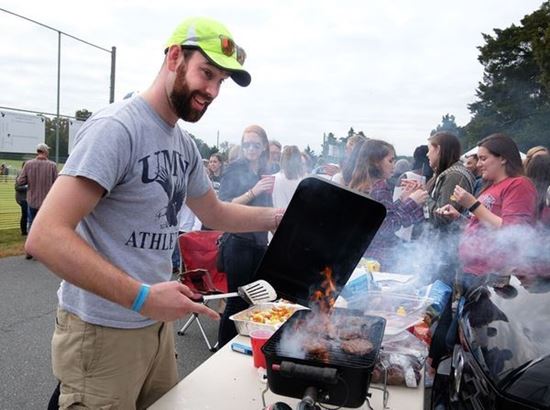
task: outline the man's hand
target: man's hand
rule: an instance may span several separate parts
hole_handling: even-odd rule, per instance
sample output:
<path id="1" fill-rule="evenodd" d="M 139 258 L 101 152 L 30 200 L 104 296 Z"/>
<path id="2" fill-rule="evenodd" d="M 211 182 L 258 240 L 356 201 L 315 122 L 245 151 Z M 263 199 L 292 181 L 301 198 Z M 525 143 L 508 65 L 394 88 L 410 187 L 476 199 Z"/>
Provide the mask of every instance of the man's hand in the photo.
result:
<path id="1" fill-rule="evenodd" d="M 180 318 L 185 315 L 193 312 L 206 315 L 215 320 L 219 320 L 219 314 L 201 303 L 195 303 L 190 299 L 198 296 L 186 286 L 176 281 L 171 281 L 152 285 L 147 299 L 140 313 L 144 316 L 159 321 L 173 321 Z"/>

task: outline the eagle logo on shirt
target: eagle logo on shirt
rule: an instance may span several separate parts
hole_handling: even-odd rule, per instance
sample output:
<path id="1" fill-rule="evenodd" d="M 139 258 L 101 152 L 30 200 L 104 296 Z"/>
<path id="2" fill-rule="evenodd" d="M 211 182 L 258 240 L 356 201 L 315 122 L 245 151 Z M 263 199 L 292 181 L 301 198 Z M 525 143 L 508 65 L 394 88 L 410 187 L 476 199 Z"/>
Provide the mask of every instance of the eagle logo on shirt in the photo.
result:
<path id="1" fill-rule="evenodd" d="M 165 216 L 168 224 L 168 226 L 178 226 L 178 214 L 183 204 L 185 196 L 185 184 L 183 178 L 175 178 L 175 184 L 173 179 L 166 168 L 161 168 L 155 180 L 162 187 L 168 198 L 168 205 L 156 215 L 159 217 Z"/>
<path id="2" fill-rule="evenodd" d="M 162 150 L 158 151 L 139 160 L 142 165 L 142 172 L 141 181 L 145 184 L 156 183 L 160 185 L 167 198 L 167 205 L 156 212 L 155 215 L 158 219 L 165 219 L 167 222 L 161 221 L 161 228 L 178 226 L 178 214 L 185 200 L 186 194 L 186 180 L 185 175 L 189 165 L 189 162 L 183 158 L 179 152 L 175 151 Z"/>

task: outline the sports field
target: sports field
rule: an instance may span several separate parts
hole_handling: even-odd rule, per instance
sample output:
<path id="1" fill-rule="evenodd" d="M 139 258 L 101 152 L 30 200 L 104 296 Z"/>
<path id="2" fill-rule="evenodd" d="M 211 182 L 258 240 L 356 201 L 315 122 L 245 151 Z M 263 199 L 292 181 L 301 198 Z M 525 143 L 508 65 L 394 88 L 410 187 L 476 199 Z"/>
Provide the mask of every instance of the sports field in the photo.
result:
<path id="1" fill-rule="evenodd" d="M 17 228 L 19 226 L 20 208 L 15 199 L 15 191 L 14 187 L 15 181 L 15 175 L 6 176 L 0 176 L 0 230 Z"/>

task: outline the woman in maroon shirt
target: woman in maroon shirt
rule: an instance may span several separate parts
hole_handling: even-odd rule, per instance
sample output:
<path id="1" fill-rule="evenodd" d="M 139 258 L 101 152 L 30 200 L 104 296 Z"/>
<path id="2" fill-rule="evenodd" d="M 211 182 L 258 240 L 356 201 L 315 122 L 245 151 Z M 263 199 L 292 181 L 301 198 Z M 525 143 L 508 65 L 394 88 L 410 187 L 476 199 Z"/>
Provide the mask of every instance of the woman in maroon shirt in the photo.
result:
<path id="1" fill-rule="evenodd" d="M 523 175 L 523 168 L 518 148 L 512 139 L 502 134 L 492 134 L 478 144 L 478 155 L 483 178 L 486 183 L 477 199 L 457 184 L 453 194 L 457 203 L 469 210 L 471 217 L 460 242 L 459 256 L 463 266 L 464 280 L 466 286 L 480 276 L 492 273 L 498 273 L 507 268 L 506 264 L 510 259 L 506 257 L 514 249 L 503 249 L 496 231 L 511 225 L 525 224 L 532 225 L 535 221 L 537 192 L 532 182 Z M 447 205 L 437 210 L 439 214 L 455 219 L 461 216 L 452 205 Z"/>
<path id="2" fill-rule="evenodd" d="M 517 247 L 526 245 L 519 236 L 509 235 L 502 241 L 503 228 L 513 225 L 534 225 L 537 193 L 533 183 L 523 175 L 523 167 L 518 148 L 512 139 L 502 134 L 492 134 L 481 141 L 478 145 L 479 165 L 485 185 L 477 199 L 457 184 L 450 199 L 469 211 L 469 221 L 460 240 L 459 251 L 459 259 L 462 265 L 462 273 L 457 279 L 458 290 L 463 294 L 479 285 L 483 284 L 493 273 L 497 276 L 506 275 L 516 254 Z M 450 302 L 445 308 L 434 335 L 430 352 L 433 367 L 436 367 L 442 355 L 450 353 L 456 340 L 458 319 L 451 316 Z M 457 219 L 463 217 L 450 203 L 434 211 L 438 214 L 451 219 Z"/>

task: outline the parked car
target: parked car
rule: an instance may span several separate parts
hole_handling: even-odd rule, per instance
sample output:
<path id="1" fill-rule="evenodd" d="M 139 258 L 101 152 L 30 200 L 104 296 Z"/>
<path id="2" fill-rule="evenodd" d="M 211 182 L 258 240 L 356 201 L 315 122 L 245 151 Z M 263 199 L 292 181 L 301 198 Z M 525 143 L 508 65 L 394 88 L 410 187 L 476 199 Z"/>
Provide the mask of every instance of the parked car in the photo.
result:
<path id="1" fill-rule="evenodd" d="M 458 308 L 458 339 L 452 356 L 441 362 L 433 386 L 432 409 L 496 409 L 501 410 L 550 409 L 550 278 L 544 270 L 535 275 L 513 275 L 471 290 L 460 302 Z"/>

